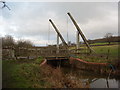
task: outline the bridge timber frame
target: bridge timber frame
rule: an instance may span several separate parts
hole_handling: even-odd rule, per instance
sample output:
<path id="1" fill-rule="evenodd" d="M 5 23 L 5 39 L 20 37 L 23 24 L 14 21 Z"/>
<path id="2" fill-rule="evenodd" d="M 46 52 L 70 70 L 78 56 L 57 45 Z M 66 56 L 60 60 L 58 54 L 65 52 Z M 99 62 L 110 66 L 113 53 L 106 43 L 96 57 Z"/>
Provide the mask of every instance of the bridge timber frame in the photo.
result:
<path id="1" fill-rule="evenodd" d="M 69 47 L 68 46 L 63 37 L 56 26 L 55 25 L 51 19 L 49 19 L 50 22 L 54 28 L 56 32 L 62 41 L 65 46 L 65 47 Z"/>
<path id="2" fill-rule="evenodd" d="M 87 42 L 87 40 L 81 29 L 80 28 L 74 18 L 72 17 L 72 15 L 68 12 L 67 14 L 68 14 L 69 17 L 70 17 L 71 20 L 71 19 L 74 25 L 74 24 L 79 34 L 81 35 L 82 38 L 84 41 L 88 49 L 90 50 L 91 53 L 92 51 L 94 52 L 93 49 L 90 47 L 89 43 Z M 79 35 L 77 37 L 79 37 Z M 76 41 L 79 42 L 79 41 Z M 79 39 L 78 40 L 79 40 Z M 79 45 L 78 46 L 79 46 Z"/>
<path id="3" fill-rule="evenodd" d="M 59 31 L 58 29 L 51 19 L 49 19 L 50 24 L 51 23 L 57 34 L 57 50 L 56 55 L 47 56 L 46 59 L 49 60 L 53 60 L 51 59 L 56 60 L 61 60 L 68 59 L 69 58 L 68 49 L 68 45 L 64 39 L 62 35 Z M 61 50 L 59 48 L 59 38 L 60 38 L 63 44 L 65 49 L 64 54 L 61 54 L 60 52 Z M 67 55 L 66 56 L 66 54 L 67 54 Z"/>

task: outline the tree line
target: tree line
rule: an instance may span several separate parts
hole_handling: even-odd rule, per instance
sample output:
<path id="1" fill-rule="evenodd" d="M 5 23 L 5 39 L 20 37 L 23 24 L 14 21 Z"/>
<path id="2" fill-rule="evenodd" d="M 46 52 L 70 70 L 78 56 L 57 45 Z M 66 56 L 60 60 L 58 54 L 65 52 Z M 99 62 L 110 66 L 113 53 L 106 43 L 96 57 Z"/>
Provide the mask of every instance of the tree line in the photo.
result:
<path id="1" fill-rule="evenodd" d="M 28 40 L 23 40 L 23 39 L 16 41 L 15 40 L 11 35 L 4 35 L 6 36 L 2 37 L 2 45 L 3 49 L 5 47 L 12 47 L 16 48 L 17 47 L 25 47 L 26 48 L 34 46 L 32 42 Z"/>
<path id="2" fill-rule="evenodd" d="M 108 42 L 106 43 L 111 44 L 111 42 L 120 42 L 120 36 L 114 36 L 110 33 L 106 33 L 106 35 L 102 38 L 101 39 L 89 40 L 88 41 L 89 44 L 96 43 L 105 43 Z"/>

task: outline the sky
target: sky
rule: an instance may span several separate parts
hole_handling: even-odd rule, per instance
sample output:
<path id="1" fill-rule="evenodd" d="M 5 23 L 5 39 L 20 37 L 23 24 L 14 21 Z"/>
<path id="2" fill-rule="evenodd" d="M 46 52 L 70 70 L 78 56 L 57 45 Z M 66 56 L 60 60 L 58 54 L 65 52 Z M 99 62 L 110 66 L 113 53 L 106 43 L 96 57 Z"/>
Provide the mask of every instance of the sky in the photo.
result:
<path id="1" fill-rule="evenodd" d="M 12 10 L 9 10 L 6 8 L 1 9 L 1 8 L 3 4 L 1 2 L 0 5 L 0 36 L 4 37 L 6 35 L 12 35 L 15 39 L 16 41 L 22 39 L 29 40 L 35 44 L 37 46 L 42 46 L 56 44 L 57 39 L 57 35 L 54 29 L 51 24 L 48 20 L 51 19 L 59 30 L 66 42 L 69 41 L 76 43 L 76 33 L 77 31 L 74 25 L 71 20 L 67 14 L 67 12 L 70 12 L 78 24 L 87 39 L 93 39 L 102 38 L 104 37 L 106 33 L 111 33 L 115 36 L 119 35 L 118 34 L 118 3 L 116 2 L 6 2 L 6 3 L 9 7 Z M 81 37 L 79 41 L 82 41 Z"/>

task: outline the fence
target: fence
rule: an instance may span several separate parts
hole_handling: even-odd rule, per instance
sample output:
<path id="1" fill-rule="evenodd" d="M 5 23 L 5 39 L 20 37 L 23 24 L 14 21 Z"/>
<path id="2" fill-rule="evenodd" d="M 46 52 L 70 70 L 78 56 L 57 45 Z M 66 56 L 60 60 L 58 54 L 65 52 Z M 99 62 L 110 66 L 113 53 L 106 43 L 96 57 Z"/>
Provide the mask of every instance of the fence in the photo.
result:
<path id="1" fill-rule="evenodd" d="M 10 47 L 3 47 L 2 50 L 2 58 L 3 60 L 10 59 L 26 59 L 24 58 L 28 59 L 32 59 L 37 58 L 40 56 L 46 57 L 49 56 L 63 56 L 68 55 L 68 50 L 64 49 L 60 49 L 59 52 L 58 52 L 56 48 L 52 48 L 42 47 L 39 48 L 35 47 L 28 48 L 20 47 L 16 48 Z"/>

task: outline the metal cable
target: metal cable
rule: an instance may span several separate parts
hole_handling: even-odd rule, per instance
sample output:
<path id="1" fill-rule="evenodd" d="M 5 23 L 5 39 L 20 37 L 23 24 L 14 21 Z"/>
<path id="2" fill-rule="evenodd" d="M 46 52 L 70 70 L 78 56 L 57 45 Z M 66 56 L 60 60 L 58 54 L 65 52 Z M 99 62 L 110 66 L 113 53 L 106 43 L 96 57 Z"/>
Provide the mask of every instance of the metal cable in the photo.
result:
<path id="1" fill-rule="evenodd" d="M 50 23 L 48 21 L 48 46 L 50 43 L 49 44 L 50 41 Z"/>

